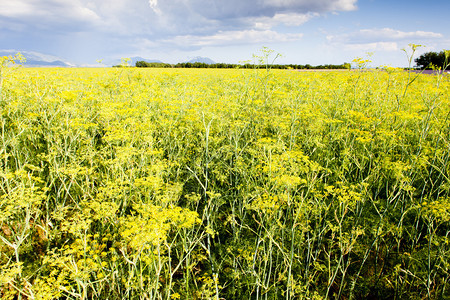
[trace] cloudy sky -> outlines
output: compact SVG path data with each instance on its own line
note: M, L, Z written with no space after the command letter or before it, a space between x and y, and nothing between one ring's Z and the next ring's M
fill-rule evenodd
M95 64L98 59L110 60L125 57L139 56L171 63L185 61L196 56L206 56L217 62L235 63L248 60L264 45L283 55L277 63L313 64L338 64L351 61L356 57L364 57L367 52L373 52L373 66L385 65L400 66L408 65L405 54L401 49L412 43L427 45L420 52L450 50L450 0L242 0L0 0L0 50L11 49L23 51L34 51L59 57L76 64Z

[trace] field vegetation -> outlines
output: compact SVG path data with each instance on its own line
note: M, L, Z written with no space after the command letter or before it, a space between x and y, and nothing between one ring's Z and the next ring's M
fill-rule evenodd
M0 127L0 294L3 299L420 299L448 299L450 274L450 182L449 175L450 143L450 85L449 76L416 74L394 68L366 71L367 60L357 59L358 70L334 72L299 72L290 70L250 69L64 68L12 68L4 59L1 70Z
M173 64L154 62L137 61L135 64L136 67L147 68L233 68L241 68L250 69L263 68L267 67L264 65L248 63L241 64L216 63L212 64L197 62L193 63L189 62ZM290 64L289 65L271 64L271 69L286 69L309 70L331 70L342 69L346 70L351 68L351 63L345 63L337 65L330 64L314 66L308 64L304 65ZM123 67L123 65L117 65L113 67Z

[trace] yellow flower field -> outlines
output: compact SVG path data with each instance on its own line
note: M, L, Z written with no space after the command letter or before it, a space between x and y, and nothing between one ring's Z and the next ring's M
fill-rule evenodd
M395 69L312 72L300 72L293 70L91 68L20 68L4 67L1 74L0 208L0 295L5 299L364 299L445 298L450 288L450 184L449 173L450 143L450 81L446 75L423 75Z

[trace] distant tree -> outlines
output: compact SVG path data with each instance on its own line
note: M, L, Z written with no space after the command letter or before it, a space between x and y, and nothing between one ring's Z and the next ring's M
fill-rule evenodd
M438 67L446 67L448 63L448 58L450 51L446 50L445 50L438 53L436 52L428 52L423 54L419 57L415 59L416 66L420 68L421 69L430 69L433 67L431 66Z
M245 63L246 64L236 64L218 63L210 64L199 62L186 62L174 64L175 65L161 62L153 62L137 61L135 64L136 67L147 68L223 68L234 69L238 68L251 69L259 69L266 68L265 65ZM269 67L272 69L350 69L352 65L348 63L344 63L339 65L335 65L331 64L314 66L308 64L304 65L300 65L292 64L286 65L274 64ZM114 66L115 67L123 67L123 64Z
M153 62L137 61L135 64L136 67L151 68L169 68L174 67L170 64L161 62Z
M137 61L135 64L136 67L148 67L148 66L147 62L143 61Z

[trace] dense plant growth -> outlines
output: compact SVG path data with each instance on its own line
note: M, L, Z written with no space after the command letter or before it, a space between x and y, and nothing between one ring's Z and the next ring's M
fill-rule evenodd
M250 69L261 68L265 68L265 66L257 64L248 63L242 64L218 63L211 64L199 62L192 63L188 62L173 64L153 62L137 61L135 64L136 67L147 68L220 68L226 68L230 69L239 68ZM270 65L272 69L327 69L350 69L352 65L348 63L344 63L339 65L329 64L313 66L308 64L304 65L292 64L276 64ZM119 67L119 65L115 67Z
M439 52L432 52L434 51L424 53L417 58L415 60L417 67L421 69L432 69L441 68L446 69L446 68L450 62L449 58L450 54L450 50L444 50Z
M0 295L6 299L266 299L362 299L443 298L449 294L450 240L449 169L450 147L450 79L442 75L417 75L412 83L408 72L390 68L378 71L302 72L279 70L223 70L111 68L107 69L22 69L4 73L1 94L0 187Z

